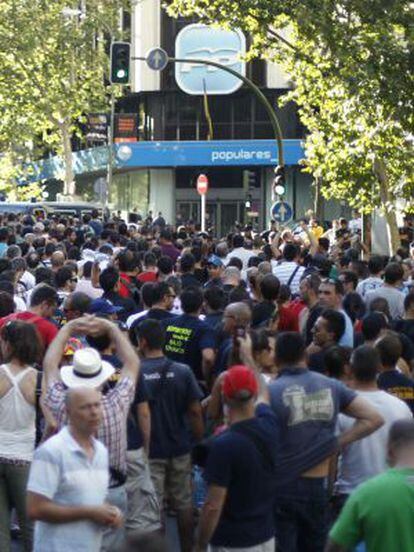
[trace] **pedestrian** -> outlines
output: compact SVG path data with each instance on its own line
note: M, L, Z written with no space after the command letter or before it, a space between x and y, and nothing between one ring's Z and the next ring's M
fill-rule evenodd
M312 329L313 341L311 345L307 348L308 354L308 362L310 369L325 374L326 372L325 357L326 353L332 346L337 345L345 330L345 319L342 313L332 309L325 309L318 318Z
M110 482L107 500L121 511L124 516L127 510L127 503L125 486L127 469L126 455L127 445L127 418L134 395L135 386L139 372L139 360L128 339L114 323L104 319L87 316L70 322L63 327L48 350L43 363L46 388L44 404L52 413L60 428L65 424L67 415L65 399L67 389L83 385L97 390L116 372L113 366L102 359L95 349L85 348L75 352L72 365L59 367L66 343L74 335L99 335L107 332L114 345L115 352L122 364L118 381L115 386L102 397L103 418L96 435L108 449L109 455ZM104 530L102 552L112 551L122 544L124 537L124 528L119 526Z
M392 262L385 267L384 274L384 279L383 286L376 289L365 294L365 299L368 309L373 300L380 298L386 299L390 310L391 317L394 319L404 316L404 295L400 290L403 280L404 272L400 263Z
M276 491L275 518L278 549L284 552L323 552L327 530L327 509L328 505L327 486L330 458L337 450L373 432L383 424L383 419L371 404L359 397L340 382L308 370L304 340L298 333L288 332L278 335L276 341L276 363L280 376L269 385L270 404L279 420L280 428L280 483ZM351 429L337 438L335 432L336 423L339 412L343 412L357 420Z
M202 509L198 528L195 551L202 552L208 549L212 552L224 552L228 550L242 550L246 552L273 552L275 548L275 529L273 515L275 492L278 443L280 439L278 420L267 404L256 405L259 389L255 374L250 368L240 365L231 367L224 375L222 386L223 399L228 410L229 429L214 438L209 447L204 476L208 486L206 501Z
M190 426L195 441L199 441L203 434L203 424L200 401L203 395L190 368L186 365L171 360L164 355L165 332L158 321L149 319L142 322L136 329L139 349L142 356L142 373L146 384L151 414L151 435L149 453L151 475L158 497L159 504L163 510L165 497L169 497L172 506L177 513L178 527L182 552L192 551L193 531L193 512L191 488L191 441L187 426Z
M58 434L48 440L36 451L30 474L28 485L28 513L35 522L34 552L62 552L76 550L84 550L90 552L100 552L104 527L121 527L122 517L120 509L104 502L107 496L109 476L107 450L94 436L102 421L101 393L90 387L78 387L68 391L65 398L68 423Z
M183 314L172 319L162 322L166 332L165 354L173 360L190 366L198 381L207 384L210 380L215 359L216 339L216 334L207 324L199 319L203 304L203 291L198 287L189 287L183 291L180 297Z
M35 287L31 296L31 300L29 310L23 312L11 314L0 320L0 328L10 321L19 320L31 323L35 325L39 333L43 346L42 355L56 336L58 332L57 326L50 321L54 314L58 303L58 298L55 288L44 284Z
M351 444L344 448L339 458L337 477L335 485L335 501L338 512L350 494L354 491L356 487L370 478L385 471L387 467L386 449L389 430L392 424L399 419L412 419L411 409L401 400L378 388L377 379L380 367L380 357L378 351L368 345L362 345L353 352L351 359L350 374L352 378L352 387L358 395L371 402L384 419L384 425L368 436ZM347 431L352 427L354 420L345 415L339 414L338 427L340 433Z
M394 551L414 552L414 545L412 521L414 517L414 493L413 489L414 467L414 420L398 420L392 425L389 433L387 455L390 467L385 473L380 474L364 483L357 488L346 503L338 520L330 532L326 552L344 552L355 549L358 543L364 542L367 552L387 552Z
M39 380L38 372L32 365L39 360L41 345L35 326L21 321L10 321L0 329L0 341L1 355L4 363L0 367L0 551L11 552L10 531L11 509L16 508L17 517L22 534L22 544L25 552L30 552L32 548L32 525L28 519L25 502L27 481L35 444L36 428L36 392Z

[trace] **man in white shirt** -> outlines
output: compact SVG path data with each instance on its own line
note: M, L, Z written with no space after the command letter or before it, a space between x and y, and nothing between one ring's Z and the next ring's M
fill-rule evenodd
M377 288L382 287L383 283L381 276L384 266L384 262L382 257L378 255L373 255L368 262L368 268L370 276L358 283L356 290L364 299L366 294L370 291L375 291Z
M398 318L402 318L404 315L404 303L405 295L398 289L402 286L404 274L402 266L396 262L391 262L386 267L384 273L384 281L383 286L373 291L368 292L365 297L365 301L368 307L373 300L379 297L386 299L389 306L391 316L393 319Z
M82 292L89 296L93 300L102 297L104 291L99 287L95 287L92 282L91 276L92 276L93 263L90 261L88 261L83 264L82 271L82 277L78 281L75 288L75 292Z
M289 285L292 294L298 294L300 281L303 275L305 268L298 263L300 252L298 246L287 242L283 250L283 258L281 262L277 263L273 263L273 273L279 280L281 284Z
M28 483L28 500L27 505L29 517L35 521L34 552L67 552L75 550L88 550L88 552L99 552L101 544L104 526L119 527L122 523L122 518L119 508L104 502L108 491L109 476L108 453L104 445L94 438L102 419L101 393L95 389L84 387L78 387L67 391L66 404L69 423L56 435L48 440L35 452Z
M395 421L404 418L411 419L412 415L410 408L400 399L379 389L376 381L380 366L380 358L377 350L367 345L362 345L355 350L351 358L351 373L353 377L353 388L362 397L373 404L385 421L384 425L363 439L350 444L343 450L338 462L338 474L335 489L337 501L342 505L347 497L359 484L387 469L387 461L386 456L388 435L390 427ZM340 433L347 431L354 423L354 419L340 414L337 426Z
M233 250L229 254L227 258L229 261L233 257L237 257L242 261L243 265L243 270L246 270L248 267L248 260L255 255L253 251L249 250L244 247L244 237L240 234L236 234L233 238Z

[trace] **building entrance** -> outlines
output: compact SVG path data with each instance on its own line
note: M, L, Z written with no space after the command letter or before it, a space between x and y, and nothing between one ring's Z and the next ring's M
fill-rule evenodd
M206 224L206 228L212 228L214 233L218 236L223 236L234 230L235 223L245 224L246 218L246 210L245 201L239 200L207 201L206 208L207 219ZM200 200L196 201L177 201L176 205L177 223L185 223L190 220L200 223L201 204Z

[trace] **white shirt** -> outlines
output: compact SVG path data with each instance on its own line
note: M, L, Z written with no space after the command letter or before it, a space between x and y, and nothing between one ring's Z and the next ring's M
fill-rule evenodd
M36 284L35 278L33 274L32 274L26 270L22 275L20 279L20 281L24 283L26 290L32 289Z
M233 249L226 258L226 265L230 261L232 257L236 257L240 259L243 263L243 268L245 271L248 267L248 262L250 258L255 256L255 255L252 250L248 250L243 247Z
M82 278L76 284L75 292L82 292L89 296L93 300L102 297L104 291L100 288L93 287L91 280Z
M86 456L85 452L75 440L66 425L57 435L52 437L36 450L31 466L27 490L43 496L58 504L68 506L99 506L103 504L107 495L109 482L109 473L108 452L104 445L97 440L93 438L94 455L91 460ZM98 525L91 521L86 520L61 524L37 521L35 524L33 552L71 552L76 551L99 552L100 550L104 526Z
M356 290L356 292L364 298L366 294L370 291L374 291L379 288L383 286L383 281L380 277L372 276L358 283Z
M374 291L366 292L365 301L368 308L370 304L374 299L380 297L385 299L388 303L390 311L391 316L393 319L404 316L405 309L404 308L404 303L405 295L400 291L394 287L384 285Z
M293 295L299 293L299 284L305 270L304 266L299 266L297 262L291 261L282 261L280 264L276 261L272 261L272 270L274 275L279 279L280 283L286 285L296 269L296 272L290 284L290 289Z
M412 413L406 403L396 397L381 390L375 391L358 391L358 395L367 400L375 407L384 419L385 424L370 435L347 446L340 457L338 465L338 475L335 489L338 493L349 494L361 483L382 472L387 468L386 456L388 435L390 427L395 420L412 418ZM337 427L341 434L350 428L356 420L340 413L338 419Z

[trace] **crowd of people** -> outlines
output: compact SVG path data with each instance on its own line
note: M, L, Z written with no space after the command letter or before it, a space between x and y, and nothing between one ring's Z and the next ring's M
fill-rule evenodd
M275 224L261 235L242 227L222 238L201 231L196 225L168 226L163 218L127 223L118 215L104 221L95 211L80 218L53 216L47 219L5 213L0 218L0 551L9 552L16 534L24 552L174 551L166 521L175 518L181 552L333 552L366 548L367 552L414 551L414 256L411 225L406 223L401 249L394 258L370 254L361 243L359 222L341 219L326 233L313 216L292 230Z

